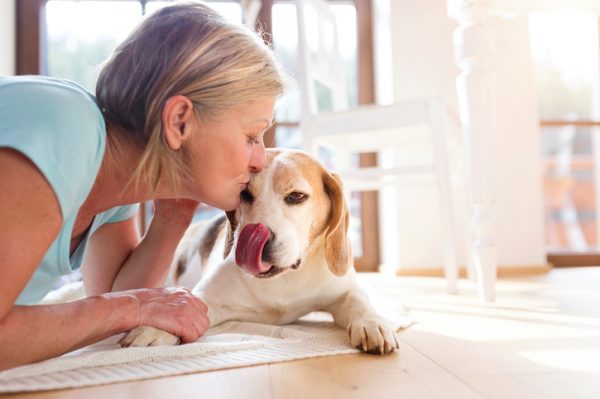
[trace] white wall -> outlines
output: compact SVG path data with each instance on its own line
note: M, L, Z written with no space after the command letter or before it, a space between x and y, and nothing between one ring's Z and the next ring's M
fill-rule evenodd
M0 3L0 75L11 75L15 73L16 60L15 45L16 38L15 27L15 4L16 0L2 0Z
M495 68L497 75L497 115L496 160L497 238L500 266L531 266L545 264L541 167L533 68L529 55L528 26L526 17L507 20L492 17L490 21L496 32L497 55ZM395 100L440 93L452 108L458 109L455 85L455 79L459 71L453 59L452 35L458 23L447 16L445 0L395 0L387 2L390 11L393 72L393 95ZM435 185L432 179L406 181L398 187L393 205L382 201L383 227L391 233L382 238L382 255L385 269L399 267L407 269L440 267L442 263L439 222ZM459 262L464 265L466 258L463 251L466 223L458 211ZM376 0L376 6L386 6L386 0ZM397 242L389 240L395 232L400 236ZM379 87L385 86L385 82L378 82Z

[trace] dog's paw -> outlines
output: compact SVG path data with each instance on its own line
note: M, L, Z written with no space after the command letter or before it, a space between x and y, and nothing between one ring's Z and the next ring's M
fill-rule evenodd
M351 345L368 353L381 354L387 354L399 348L399 339L395 330L389 324L386 320L376 317L362 317L352 320L349 325L348 329Z
M125 336L121 338L119 342L122 347L131 347L129 346L137 347L154 346L177 345L180 343L180 338L165 331L151 327L143 326L141 327L137 327L129 331Z

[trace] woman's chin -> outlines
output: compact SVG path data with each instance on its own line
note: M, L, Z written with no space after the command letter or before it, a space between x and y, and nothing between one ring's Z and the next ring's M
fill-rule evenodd
M240 201L239 196L233 200L230 199L221 201L205 202L204 203L210 206L226 211L236 210L240 205Z
M225 207L220 208L229 211L233 211L239 208L241 202L239 198L237 198L237 200L230 202L230 204L226 207Z
M206 190L202 193L197 191L196 192L200 202L209 206L223 210L227 211L237 209L240 205L240 190L236 189L226 193L222 191L218 193L214 191L207 193L210 195L206 195Z

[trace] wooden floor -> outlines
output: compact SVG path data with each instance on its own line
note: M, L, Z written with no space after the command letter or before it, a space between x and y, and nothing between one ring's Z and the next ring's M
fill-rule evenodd
M478 302L472 282L461 281L459 295L445 295L443 279L419 277L383 278L376 275L361 275L364 285L370 288L374 302L379 303L401 300L416 322L401 334L402 347L400 352L386 357L360 354L329 357L105 386L52 392L2 396L8 398L174 398L329 398L528 398L600 398L600 268L572 268L555 270L548 274L532 277L498 281L497 300L489 305Z

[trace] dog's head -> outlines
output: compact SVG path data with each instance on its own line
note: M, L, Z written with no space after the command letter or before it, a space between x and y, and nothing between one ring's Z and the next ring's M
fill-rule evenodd
M228 244L225 249L226 257L235 245L236 263L254 276L262 278L271 277L303 266L302 262L312 256L324 256L328 266L333 274L340 276L345 274L352 261L351 249L347 235L349 219L349 212L344 199L342 184L338 176L326 170L316 159L304 152L290 150L271 149L267 151L267 166L259 173L253 176L247 188L241 194L241 204L239 209L227 213L230 225Z

